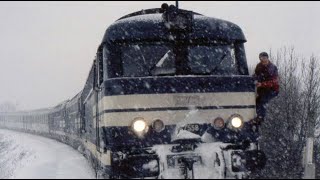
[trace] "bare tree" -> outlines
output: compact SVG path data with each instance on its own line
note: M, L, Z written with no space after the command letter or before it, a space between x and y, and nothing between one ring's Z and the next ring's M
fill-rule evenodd
M303 83L302 90L304 114L303 115L305 127L301 135L302 138L309 138L313 139L315 135L315 131L320 123L317 119L319 119L320 111L320 64L319 59L312 55L308 61L302 63L302 69ZM317 170L318 178L320 175L319 167L320 163L320 155L318 152L320 147L319 140L319 136L315 138L314 154L315 156L315 162L318 166Z
M310 126L314 126L319 127L320 123L320 122L316 122L319 116L320 108L320 64L319 59L318 59L314 56L312 56L308 62L308 63L303 62L302 64L303 78L304 79L303 84L304 106L305 111L304 118L306 120L306 124ZM309 135L313 135L313 132L309 132Z

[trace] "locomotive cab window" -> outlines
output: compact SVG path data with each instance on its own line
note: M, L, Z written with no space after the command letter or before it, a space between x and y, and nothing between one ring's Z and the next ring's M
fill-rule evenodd
M138 77L158 75L166 75L175 74L175 65L174 67L175 62L174 57L173 50L170 46L162 44L134 44L130 45L122 46L121 60L122 58L123 76L126 77Z
M236 64L235 51L233 45L199 45L195 46L189 46L188 51L188 65L191 71L191 74L198 75L196 74L203 75L233 75L238 74Z
M170 76L179 75L176 70L176 56L183 56L184 65L188 66L188 71L184 74L189 75L241 75L239 64L237 61L242 61L236 58L235 46L232 44L210 44L202 45L192 44L184 47L186 54L174 54L174 45L163 43L147 43L141 44L135 43L137 44L126 44L121 46L121 72L123 77L135 77L158 76Z

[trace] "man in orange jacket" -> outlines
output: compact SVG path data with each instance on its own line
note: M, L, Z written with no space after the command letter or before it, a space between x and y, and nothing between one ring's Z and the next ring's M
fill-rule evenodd
M257 118L255 122L259 124L264 121L264 119L266 115L266 106L270 100L278 95L279 91L278 74L278 70L276 66L269 60L269 55L265 52L263 52L259 54L260 63L257 64L255 71L254 77L257 82L256 86L257 86L257 96L256 100Z

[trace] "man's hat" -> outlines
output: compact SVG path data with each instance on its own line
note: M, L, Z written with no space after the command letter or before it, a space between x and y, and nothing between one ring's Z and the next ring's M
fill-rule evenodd
M269 59L269 57L268 53L264 52L262 52L259 54L259 58L262 57L268 57Z

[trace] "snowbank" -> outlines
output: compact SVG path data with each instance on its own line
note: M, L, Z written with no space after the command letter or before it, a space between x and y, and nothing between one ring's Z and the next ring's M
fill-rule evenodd
M87 160L77 151L66 145L50 139L38 136L22 133L5 130L0 130L0 179L9 178L17 179L15 178L40 179L59 179L63 178L72 179L91 179L95 178L95 173Z

